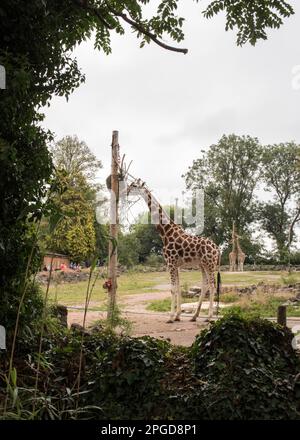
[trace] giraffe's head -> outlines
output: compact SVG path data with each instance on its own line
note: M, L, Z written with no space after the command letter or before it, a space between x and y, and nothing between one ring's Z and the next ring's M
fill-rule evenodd
M147 204L150 210L151 214L151 220L157 227L161 227L161 224L168 224L172 222L168 214L153 195L152 192L141 179L134 179L127 187L127 195L141 196Z
M140 194L141 190L142 192L145 186L145 182L142 182L141 179L134 179L127 187L127 195L131 194L129 193Z
M234 237L236 238L234 239L242 239L242 236L241 236L236 233L235 233Z

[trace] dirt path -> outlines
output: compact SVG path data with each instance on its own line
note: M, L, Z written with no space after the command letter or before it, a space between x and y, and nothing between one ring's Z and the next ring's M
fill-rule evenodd
M137 337L147 335L157 338L169 340L172 344L187 346L191 345L199 331L208 326L205 317L201 317L195 322L190 322L191 314L182 313L182 317L180 322L168 323L166 322L169 316L169 312L151 312L146 309L147 305L154 300L161 300L170 297L170 286L167 284L154 287L161 290L158 292L149 292L138 294L122 296L119 302L122 312L122 316L128 319L132 324L132 330L131 335ZM84 304L80 304L68 309L68 321L69 325L75 322L81 324L83 323ZM106 312L90 310L87 314L87 326L95 322L106 318ZM299 320L290 319L288 323L290 327L300 323ZM103 303L95 302L91 302L89 307L99 307ZM203 303L204 308L209 304Z
M166 322L170 313L138 312L131 312L127 311L123 313L123 317L127 318L132 324L132 330L131 335L137 337L147 335L157 338L168 340L174 344L187 346L191 345L199 331L207 326L204 318L200 318L197 322L190 322L190 315L183 315L181 322L175 322L171 324ZM69 325L74 322L82 324L83 318L83 311L78 311L70 310L68 314L68 321ZM90 311L87 316L87 326L100 319L105 319L106 312Z
M207 324L204 318L200 318L197 322L190 322L191 315L182 314L182 320L171 324L166 322L169 316L168 312L163 313L153 312L146 310L147 305L154 300L161 300L170 297L170 286L167 284L162 284L154 287L160 292L148 292L139 294L123 296L119 301L122 311L123 317L127 318L132 324L132 336L139 336L148 335L158 338L168 340L174 344L181 345L191 345L195 337ZM69 325L74 322L82 324L83 318L83 305L80 304L68 309L68 319ZM105 319L107 312L97 311L89 311L87 315L87 325L90 325L94 322L101 319ZM92 302L89 307L101 306L100 303ZM75 309L80 307L80 310Z

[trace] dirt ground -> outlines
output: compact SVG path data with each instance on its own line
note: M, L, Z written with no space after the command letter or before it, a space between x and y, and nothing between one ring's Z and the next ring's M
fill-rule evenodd
M191 345L199 331L207 326L207 322L205 322L205 318L199 318L197 322L190 322L191 314L182 314L181 322L167 323L169 313L157 312L153 312L146 310L147 305L151 301L170 297L169 289L169 285L160 285L161 292L154 292L123 296L119 303L122 309L122 316L127 319L132 323L132 328L131 335L136 337L140 336L147 335L157 338L168 340L174 344L187 346ZM74 322L82 324L83 318L83 311L70 308L68 311L68 321L69 325ZM106 318L106 313L99 311L89 311L87 315L87 327L97 320ZM99 306L99 304L92 302L90 306ZM83 305L79 305L75 307L83 307Z
M191 314L182 313L180 322L167 323L169 312L152 312L145 309L150 301L168 298L170 297L169 285L159 285L160 291L125 296L119 301L122 311L122 316L128 319L132 324L132 328L131 335L137 337L147 335L157 338L167 340L176 345L190 346L199 332L208 325L205 317L198 318L196 322L190 322ZM75 323L83 324L83 310L76 310L76 307L83 309L84 305L80 304L73 308L69 308L68 313L68 324ZM107 312L95 311L88 311L87 318L87 327L99 319L105 319ZM300 323L299 319L292 319L287 322L290 327ZM89 307L100 306L100 303L92 302ZM203 302L203 308L207 308L209 303Z

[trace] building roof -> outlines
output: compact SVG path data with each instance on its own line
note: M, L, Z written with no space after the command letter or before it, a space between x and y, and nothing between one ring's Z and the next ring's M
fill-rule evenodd
M44 257L48 256L53 257L67 258L68 260L70 257L70 256L62 254L56 253L48 252L46 253L45 253Z

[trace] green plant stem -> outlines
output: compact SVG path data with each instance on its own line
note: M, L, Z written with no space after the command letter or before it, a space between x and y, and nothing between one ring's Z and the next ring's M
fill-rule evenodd
M41 325L41 329L39 341L39 346L37 364L35 383L34 391L33 408L33 415L35 411L35 409L36 399L38 386L38 382L40 370L40 364L42 348L42 343L43 339L45 322L47 313L47 305L49 289L52 276L53 266L53 262L54 256L51 257L50 269L48 278L47 283L47 287L44 300L43 313Z
M96 280L94 282L90 291L90 288L91 280L94 269L94 265L92 263L90 270L88 283L86 292L85 305L83 321L83 329L85 329L86 319L88 309L91 296L93 288L94 288ZM82 332L81 342L80 353L79 362L79 366L77 380L77 393L76 406L76 410L78 409L79 399L80 386L81 378L82 365L83 355L83 347L84 335ZM98 273L99 275L99 270Z
M28 279L29 269L33 258L34 250L38 240L38 235L41 223L41 218L38 223L34 241L31 250L27 263L25 273L23 286L23 290L18 307L17 315L16 320L13 337L12 346L11 350L9 363L8 380L8 384L10 383L11 373L13 365L14 354L15 352L16 340L18 332L21 310L26 294L28 286ZM8 399L8 392L7 392L5 400L4 409L5 413L7 409Z

